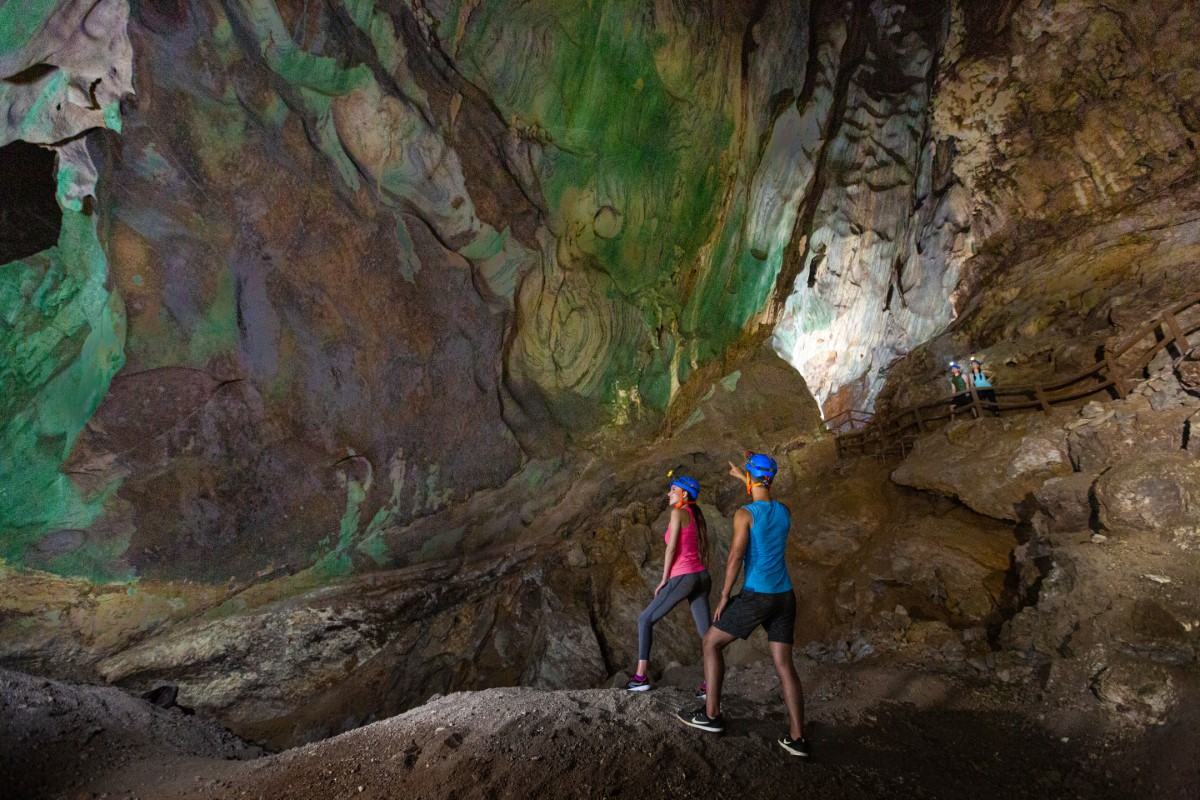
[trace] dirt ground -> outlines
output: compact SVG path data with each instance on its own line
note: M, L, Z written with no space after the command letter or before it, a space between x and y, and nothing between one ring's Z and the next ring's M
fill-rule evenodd
M1200 762L1194 715L1139 735L1082 710L1039 708L1027 688L1004 685L965 673L899 666L818 664L798 658L806 692L814 757L809 763L787 755L775 742L785 731L785 719L773 671L767 662L736 668L729 672L725 734L713 735L685 727L673 717L678 708L691 705L696 668L674 669L672 679L689 687L663 685L640 695L613 689L546 691L518 688L465 692L439 698L401 715L303 748L265 756L208 721L158 708L115 689L73 686L12 673L0 673L0 779L5 798L142 798L146 800L241 798L312 800L328 798L489 798L527 797L984 798L1192 798L1200 796Z

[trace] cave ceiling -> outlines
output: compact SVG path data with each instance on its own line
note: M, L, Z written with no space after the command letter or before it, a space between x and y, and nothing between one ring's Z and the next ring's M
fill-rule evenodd
M910 378L920 382L944 355L1050 329L1064 307L1095 328L1086 291L1157 285L1196 253L1197 15L1194 8L1086 2L704 2L417 0L9 0L0 11L0 146L20 142L54 153L53 188L61 216L54 245L12 260L0 276L0 449L0 557L9 565L104 581L227 578L316 565L331 575L395 561L386 534L596 443L648 437L722 377L732 354L766 341L799 371L827 413L874 404L896 359L926 347Z

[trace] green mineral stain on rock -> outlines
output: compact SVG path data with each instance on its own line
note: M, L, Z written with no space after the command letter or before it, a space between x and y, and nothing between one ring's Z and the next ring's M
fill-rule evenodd
M422 562L447 558L453 554L463 537L465 529L460 527L431 537L422 544L417 561Z
M388 565L390 561L390 553L387 545L385 541L381 536L375 535L368 535L357 547L358 551L369 557L378 566L383 567Z
M0 59L13 55L23 47L46 23L59 5L58 0L10 0L0 7Z
M103 113L103 117L105 126L114 131L120 133L122 129L122 119L120 115L120 108L119 103L115 102L105 107Z
M237 308L235 280L231 273L223 272L218 286L218 290L213 302L193 328L188 344L186 362L198 365L206 363L212 356L236 350L239 342L239 333L237 325Z
M68 194L77 176L77 171L73 164L65 163L58 168L56 179L57 186L56 191L58 197L63 198L63 207L75 211L82 211L82 200L74 198L68 198Z
M806 334L825 329L831 326L836 316L836 311L829 301L816 294L808 295L807 312L803 317L803 323L800 329L801 334Z
M96 234L94 218L64 207L59 241L52 249L6 266L0 273L0 346L5 355L0 362L0 449L6 455L0 462L0 560L22 567L27 549L45 534L58 529L86 529L99 514L108 491L87 498L60 470L78 435L101 402L111 380L124 363L125 314L121 298L107 289L107 261ZM107 574L103 563L113 554L84 550L59 559L54 565L64 573L123 580L125 573Z
M489 226L485 226L471 243L459 250L459 254L466 258L473 260L486 260L500 253L508 241L510 233L508 227L499 233Z
M728 287L727 275L745 269L732 248L707 262L707 277L689 299L680 297L676 274L703 257L700 251L717 224L726 177L720 165L733 139L735 110L720 92L691 91L685 97L669 91L662 78L688 56L675 52L640 4L629 0L595 0L591 2L510 4L495 2L453 4L444 14L451 30L440 30L470 78L487 87L498 107L515 128L545 141L541 183L555 233L565 236L611 278L621 303L635 307L652 330L663 300L679 309L685 302L693 308L691 333L716 339L707 352L716 352L740 333L746 321L761 308L767 294L760 281ZM641 380L649 365L639 342L614 340L598 400L614 401L613 386ZM670 400L669 381L644 383L644 400L661 409ZM514 69L509 45L531 38L539 44L536 58L523 58L521 69ZM671 292L655 295L645 290L664 285L665 278ZM762 264L754 263L753 277L764 276ZM731 224L725 238L736 237L736 226Z
M723 378L719 381L720 384L726 391L731 393L735 391L741 376L740 370L736 370Z
M365 485L355 480L347 480L347 501L346 508L339 522L338 540L335 549L318 558L313 568L315 572L325 579L345 575L351 571L353 564L351 552L360 524L360 509L370 485L369 475Z

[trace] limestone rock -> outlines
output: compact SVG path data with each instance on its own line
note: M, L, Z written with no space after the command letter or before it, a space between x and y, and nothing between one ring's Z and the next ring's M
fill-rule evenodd
M1161 667L1151 666L1122 659L1107 665L1093 678L1092 688L1097 697L1112 710L1138 724L1161 724L1176 701L1178 691L1170 671Z
M1175 404L1159 409L1144 401L1114 404L1109 414L1089 419L1087 424L1075 427L1068 433L1068 444L1072 463L1079 471L1095 473L1145 452L1169 452L1179 450L1184 440L1186 419L1195 411Z
M910 614L918 612L922 618L942 617L955 626L963 626L998 615L997 599L1002 595L1013 542L1010 532L999 525L990 530L962 516L910 520L895 533L897 540L892 547L875 553L876 564L886 558L886 566L875 567L863 594L881 607L890 608L900 601ZM859 605L865 610L871 606L869 600Z
M1051 477L1072 473L1065 435L1053 419L1030 416L1013 421L994 419L973 420L948 427L944 433L924 437L918 441L912 453L892 474L892 479L902 485L938 492L958 499L973 510L996 518L1016 521L1031 512L1022 508L1029 498Z
M1100 477L1095 486L1100 522L1106 528L1116 533L1132 531L1157 533L1185 550L1200 550L1200 463L1184 452L1149 454L1128 459L1117 465Z
M1049 478L1035 493L1038 509L1050 520L1054 531L1071 531L1090 529L1092 522L1093 510L1091 500L1091 488L1096 479L1096 474L1083 472Z

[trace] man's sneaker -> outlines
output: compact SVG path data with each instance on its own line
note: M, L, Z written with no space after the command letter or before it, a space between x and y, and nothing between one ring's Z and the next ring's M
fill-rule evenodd
M650 682L648 678L642 678L639 680L636 676L628 681L626 688L628 691L635 692L648 691L651 687Z
M779 740L780 746L791 755L806 758L810 757L811 753L807 740L803 738L793 740L787 734Z
M699 688L696 692L694 696L696 700L701 701L706 700L707 696L706 683L702 683Z
M723 731L723 720L721 716L711 717L708 716L705 708L702 707L693 711L682 709L677 713L677 717L685 724L708 732L719 733Z

